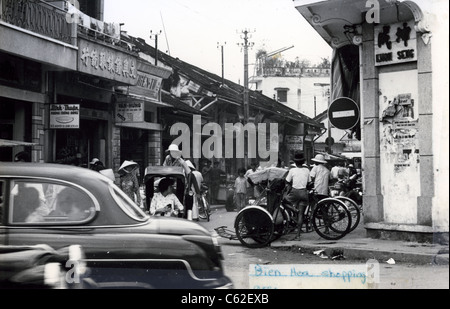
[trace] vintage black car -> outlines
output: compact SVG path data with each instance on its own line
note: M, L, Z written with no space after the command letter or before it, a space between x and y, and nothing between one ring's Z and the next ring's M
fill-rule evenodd
M0 163L0 245L16 246L46 244L56 249L72 245L81 245L85 254L87 266L90 272L89 277L100 284L110 282L130 282L130 286L174 289L189 288L194 289L233 288L232 282L224 273L222 264L223 256L216 237L195 222L177 218L163 217L150 217L131 201L113 181L97 172L78 167L43 163Z

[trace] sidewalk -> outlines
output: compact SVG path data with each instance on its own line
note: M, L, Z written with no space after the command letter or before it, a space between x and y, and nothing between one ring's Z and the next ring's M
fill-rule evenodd
M355 230L340 240L333 241L324 239L314 232L302 234L300 241L296 240L295 241L287 240L293 236L287 234L269 245L274 248L301 248L303 252L313 253L322 250L322 255L331 258L338 255L342 255L346 258L353 259L360 259L364 260L375 259L381 262L385 262L391 259L396 262L420 264L428 264L449 265L449 246L445 245L425 243L410 242L395 240L387 240L367 238L363 222L361 222ZM236 212L227 212L223 205L215 205L211 207L214 213L208 225L210 227L227 226L232 228Z

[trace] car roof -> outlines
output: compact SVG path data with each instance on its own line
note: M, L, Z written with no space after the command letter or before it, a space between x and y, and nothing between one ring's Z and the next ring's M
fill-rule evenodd
M78 183L82 183L87 179L97 179L109 182L113 181L98 172L88 169L75 166L49 163L36 163L14 162L0 162L0 176L10 176L33 177L38 177L53 178Z

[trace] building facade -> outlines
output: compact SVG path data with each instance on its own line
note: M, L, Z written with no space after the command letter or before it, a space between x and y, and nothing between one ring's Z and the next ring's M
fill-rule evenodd
M89 167L89 162L97 157L116 172L124 159L137 161L143 170L147 165L160 163L161 140L160 135L161 127L158 120L159 108L167 106L161 102L161 81L170 75L171 71L156 67L142 59L134 46L124 41L120 29L120 24L103 21L103 1L77 1L78 7L67 1L0 0L0 107L2 111L0 117L1 139L16 141L16 147L0 147L0 161L11 161L17 152L24 150L30 152L32 162L51 162ZM21 146L25 141L27 146Z
M296 0L293 4L299 12L333 48L335 56L342 58L342 62L349 65L348 69L340 74L344 83L332 84L332 93L337 88L344 89L345 96L356 99L360 107L360 127L362 143L362 158L364 185L364 220L368 236L380 238L398 238L411 240L448 242L449 217L448 188L448 103L448 64L448 13L448 2L439 0L425 1L368 1L360 0L336 1L312 1ZM351 50L357 60L353 66L351 59L345 59Z
M262 71L258 70L259 75L251 77L249 82L254 85L253 90L259 91L263 94L309 117L314 118L328 108L330 93L330 86L331 68L306 67L293 70L289 70L275 69Z

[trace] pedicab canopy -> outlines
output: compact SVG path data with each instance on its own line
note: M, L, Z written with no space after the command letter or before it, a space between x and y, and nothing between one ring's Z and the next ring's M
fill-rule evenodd
M287 174L288 172L289 171L283 168L274 167L270 167L262 170L257 171L248 176L249 182L253 183L254 184L258 184L265 181L272 181L276 179L284 178Z
M168 178L172 178L175 182L176 186L176 191L175 193L180 201L180 202L184 204L184 191L185 183L186 179L183 167L177 166L149 166L145 169L143 183L145 184L146 202L148 204L147 207L149 207L151 198L153 197L154 193L155 182L159 179L164 177Z

